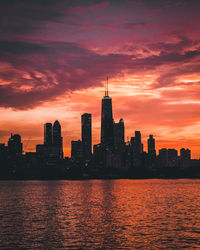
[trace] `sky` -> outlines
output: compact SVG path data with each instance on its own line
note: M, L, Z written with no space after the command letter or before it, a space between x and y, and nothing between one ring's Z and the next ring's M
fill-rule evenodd
M141 131L144 149L147 150L147 141L149 134L153 134L156 141L156 149L167 148L190 148L192 152L192 158L200 158L200 1L196 0L105 0L100 1L90 0L0 0L0 143L7 143L10 133L21 134L24 151L35 151L36 144L43 143L43 128L45 123L59 120L62 127L63 144L65 156L70 156L71 140L78 140L81 136L81 113L92 113L92 122L93 144L100 143L101 100L104 94L105 76L109 75L109 94L112 98L114 118L117 123L123 117L125 124L125 134L126 140L134 135L135 130Z

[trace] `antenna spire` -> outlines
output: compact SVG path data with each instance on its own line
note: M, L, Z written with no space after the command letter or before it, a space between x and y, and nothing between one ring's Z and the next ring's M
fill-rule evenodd
M109 96L108 91L108 75L107 77L107 94L106 92L107 95L105 96Z
M106 97L110 96L108 94L108 76L107 76L105 84L105 97Z
M107 96L107 84L105 80L105 96Z

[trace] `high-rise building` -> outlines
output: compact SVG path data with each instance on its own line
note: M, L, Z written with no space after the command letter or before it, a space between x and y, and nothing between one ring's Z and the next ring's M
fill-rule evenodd
M189 149L181 148L180 151L180 167L184 169L185 168L186 168L190 167L191 161L191 150Z
M5 146L5 144L0 143L0 163L1 161L0 168L0 173L1 171L4 167L5 166L7 165L8 161L8 148L9 147Z
M84 160L89 160L91 158L92 148L92 133L91 118L91 114L86 113L81 116L81 130L82 138L83 156Z
M108 93L108 77L107 79L105 91L105 95L102 100L102 104L101 121L101 144L105 146L113 147L114 141L114 135L113 126L114 120L113 122L112 104L112 100Z
M178 167L178 151L175 149L168 149L168 166L171 167Z
M97 166L101 166L102 167L104 165L105 161L105 148L101 145L103 144L97 144L93 146L93 157L94 155L93 159L95 163L96 168Z
M115 148L119 148L120 146L124 146L124 120L122 119L120 119L118 123L114 123L114 144Z
M21 155L22 153L22 149L21 136L17 134L11 134L11 137L9 138L8 145L8 150L10 154L15 155Z
M140 131L135 131L135 137L131 137L131 145L133 149L133 152L136 154L142 154L143 150L143 144L141 142L141 135Z
M168 167L168 150L165 148L163 148L159 150L158 160L160 168L161 167Z
M131 143L132 159L132 163L133 167L137 167L136 168L141 166L141 159L143 151L143 144L141 142L141 135L140 131L135 131L135 137L131 137Z
M50 123L46 123L44 126L44 144L47 145L52 145L52 138L53 140L52 135L53 137L52 128L52 124Z
M83 148L82 141L80 140L76 140L78 141L72 141L71 144L71 158L72 158L74 162L79 163L81 163L83 158Z
M61 128L60 124L58 120L57 119L54 123L53 128L53 146L57 148L58 150L58 155L61 160L63 157L63 143L61 133Z
M191 160L191 150L189 149L181 148L180 151L180 158L183 159Z
M153 135L149 135L148 144L148 153L151 157L155 157L156 156L155 143L155 138L154 140Z

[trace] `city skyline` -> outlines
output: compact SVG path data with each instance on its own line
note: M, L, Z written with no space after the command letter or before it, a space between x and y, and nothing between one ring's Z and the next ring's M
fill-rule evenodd
M112 99L109 95L108 80L108 75L104 87L104 96L102 97L101 114L101 125L99 142L95 145L92 141L92 114L88 113L81 114L81 134L80 138L76 140L74 139L69 143L71 144L70 151L70 156L66 156L75 159L83 159L83 161L90 161L93 153L95 156L94 146L106 148L112 151L118 150L121 147L130 145L131 146L136 147L137 154L147 153L151 157L156 157L160 155L160 152L171 151L175 151L176 157L183 155L188 152L191 160L191 151L187 146L186 148L182 147L180 149L163 147L157 149L154 135L150 134L146 141L142 140L142 136L141 131L135 130L131 137L127 136L127 141L124 136L125 132L124 119L121 117L118 123L114 121L113 114ZM30 152L37 152L38 148L43 148L43 146L50 149L50 152L56 148L56 153L59 159L63 159L64 156L63 151L63 141L61 125L57 119L53 124L49 122L44 124L43 133L44 131L43 140L44 144L39 144L35 145L35 149ZM11 133L10 137L7 143L8 148L9 147L9 143L12 139L16 137L18 142L19 141L18 137L20 137L20 144L19 148L22 147L23 143L21 143L21 135L13 133ZM21 152L28 153L28 152L21 148Z
M124 134L126 133L126 128L124 124L124 120L122 117L119 119L119 123L116 123L113 112L112 99L109 95L108 86L108 76L107 76L104 87L104 95L102 98L101 113L101 117L105 115L102 114L106 111L103 111L105 106L105 101L109 101L108 105L108 109L112 110L110 115L108 110L107 110L113 124L112 131L113 135L111 137L111 143L109 142L110 135L108 132L110 132L110 128L106 128L107 131L108 142L102 141L102 126L102 117L101 119L100 124L99 140L95 141L95 144L92 140L93 130L92 121L92 117L91 119L92 114L88 113L81 114L80 119L80 137L73 138L70 142L69 154L65 155L64 152L63 138L61 130L62 124L56 119L53 124L48 121L43 125L43 137L41 143L34 145L34 148L30 151L26 149L31 137L26 141L21 138L22 142L25 141L24 145L25 149L23 149L23 153L30 152L35 152L38 145L43 145L42 142L46 145L54 145L55 138L54 133L54 126L58 124L60 132L59 131L59 136L61 139L61 146L63 150L61 154L61 158L64 157L71 157L72 151L72 142L76 142L78 141L82 142L84 137L83 134L84 129L83 122L84 116L90 116L90 125L91 135L89 136L91 141L91 145L89 147L93 154L93 146L100 144L106 144L104 145L114 144L114 126L119 125L122 121L123 125L123 140L120 141L120 143L124 142L125 143L131 143L131 139L132 139L135 133L139 133L140 140L142 147L142 151L146 152L151 155L150 149L152 144L151 140L153 140L153 147L156 151L155 154L158 155L159 151L165 149L175 149L180 153L182 149L187 149L191 147L188 145L184 146L180 146L180 148L168 147L167 146L159 147L157 145L157 141L154 134L146 133L148 134L145 139L140 130L134 130L132 134L126 138L125 138ZM18 133L11 131L8 138L13 135L18 136ZM9 139L3 142L1 140L0 143L4 143L8 146ZM190 157L193 159L200 159L200 157L195 158L195 157ZM46 130L51 134L50 137ZM86 138L88 135L86 133ZM192 151L190 155L192 156ZM108 119L108 123L110 123L109 121ZM50 131L47 130L50 129ZM120 137L120 135L117 136ZM172 144L173 146L173 141Z
M45 123L58 120L62 127L63 144L65 156L70 156L71 141L81 139L81 115L85 113L92 113L93 132L92 137L93 145L99 143L101 122L101 99L104 93L105 76L109 74L110 95L112 96L114 120L124 119L125 129L125 141L133 136L135 131L141 131L145 151L147 151L147 139L151 133L156 140L156 149L167 148L191 148L192 158L200 158L200 102L199 89L200 77L199 73L200 55L199 2L194 0L190 1L139 1L91 1L70 1L62 0L57 3L53 1L30 1L28 6L25 0L18 4L10 0L0 2L2 20L0 27L2 34L0 41L1 48L0 63L0 143L6 143L10 137L10 133L21 135L25 151L35 151L35 145L43 143L43 127Z
M130 140L126 141L124 137L125 132L124 119L120 118L119 122L115 122L113 115L112 98L109 94L108 87L108 76L105 85L105 93L102 98L101 107L101 135L98 144L92 144L92 114L88 113L81 114L81 139L71 141L71 157L63 157L63 147L62 126L57 119L53 124L48 122L44 124L44 139L42 144L37 144L34 152L24 152L20 134L11 134L7 145L0 143L0 157L3 166L1 170L1 178L65 178L132 178L174 178L199 176L199 165L200 159L191 159L191 149L181 147L180 154L176 148L161 148L157 153L155 148L156 142L152 133L147 140L147 150L145 152L141 132L136 130L134 136L131 136Z

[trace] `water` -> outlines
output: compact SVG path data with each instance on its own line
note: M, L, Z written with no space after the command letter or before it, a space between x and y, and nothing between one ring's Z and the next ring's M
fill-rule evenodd
M51 249L68 248L72 249L81 248L85 249L92 248L97 248L116 249L121 248L132 249L136 248L145 249L171 248L175 249L188 248L200 248L200 180L88 180L84 181L0 181L0 249L13 249L17 248L30 249Z

